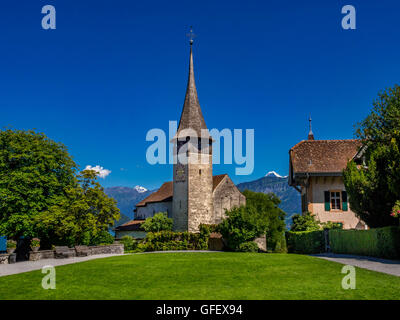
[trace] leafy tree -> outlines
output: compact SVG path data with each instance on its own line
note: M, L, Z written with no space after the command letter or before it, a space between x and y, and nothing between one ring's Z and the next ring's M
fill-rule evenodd
M252 192L247 190L242 193L246 196L246 206L236 207L226 212L227 218L222 221L218 228L219 231L227 241L228 247L233 250L238 250L241 244L251 241L260 236L267 233L267 244L269 239L277 241L282 237L285 229L285 225L284 221L285 213L278 207L280 200L273 194L267 194Z
M365 120L357 125L356 136L363 141L363 165L356 164L354 161L350 161L344 171L344 181L346 189L349 194L349 201L353 211L364 221L371 227L380 227L399 224L394 217L390 215L393 207L400 198L400 87L397 85L378 94L378 99L374 101L372 110Z
M296 214L292 216L292 222L290 231L296 231L294 232L303 231L312 231L321 230L321 226L319 221L314 218L316 217L309 212L308 212L304 215Z
M66 188L64 196L58 198L58 202L36 216L36 221L41 238L46 239L53 244L60 243L72 245L81 244L92 244L96 242L96 238L104 238L104 234L110 226L114 225L114 221L119 219L120 212L116 205L116 201L105 194L104 189L97 181L97 173L92 170L83 170L77 177L77 185ZM106 241L110 242L110 236Z
M153 217L148 217L142 225L143 229L147 232L172 231L173 221L170 217L169 219L166 212L158 212L160 213L156 213Z
M0 131L0 233L14 239L21 236L34 237L37 233L35 219L40 213L57 203L65 194L65 189L73 187L75 182L74 174L76 165L63 144L52 141L43 134L32 131L14 130L9 129Z
M37 237L41 238L41 247L49 247L53 244L87 244L102 236L119 216L119 211L114 200L106 196L103 189L96 180L96 173L92 171L84 171L80 174L76 174L77 166L63 144L55 142L44 135L31 130L27 131L7 129L0 132L0 233L14 239L24 236L28 238Z
M285 232L286 228L285 220L286 214L284 211L279 208L281 201L275 194L271 193L267 194L254 192L246 190L242 193L246 196L246 202L247 206L251 206L255 207L258 212L263 212L266 216L268 222L266 232L267 245L271 250L276 251L282 252L286 250L286 244L284 232Z

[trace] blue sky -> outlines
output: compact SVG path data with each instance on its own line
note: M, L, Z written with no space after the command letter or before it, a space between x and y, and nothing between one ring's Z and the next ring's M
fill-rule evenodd
M353 137L353 125L367 115L378 92L399 82L400 24L398 18L400 7L399 1L333 1L203 1L114 1L20 0L0 3L0 93L1 127L10 126L16 129L36 129L65 144L80 167L99 165L113 172L100 182L105 186L129 186L142 185L148 188L157 188L162 182L172 178L172 166L164 165L153 166L146 163L146 150L150 143L145 141L146 132L153 128L168 129L168 120L179 120L186 88L189 46L186 34L191 24L197 36L194 46L195 75L200 102L208 128L253 128L255 132L255 169L251 176L235 176L235 166L214 165L214 174L229 173L235 182L254 180L272 169L285 176L288 171L288 149L307 136L309 113L313 119L313 130L317 139L341 139ZM357 14L357 30L343 30L341 26L341 8L348 3L355 6ZM57 30L42 30L41 25L41 8L48 3L56 7Z

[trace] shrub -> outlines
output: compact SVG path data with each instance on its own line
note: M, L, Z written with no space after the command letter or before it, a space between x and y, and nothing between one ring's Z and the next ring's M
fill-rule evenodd
M307 213L303 215L297 214L293 215L292 218L291 231L295 232L308 231L314 231L321 230L321 226L319 221L309 212L307 212Z
M135 250L137 247L137 242L131 236L127 235L125 237L124 235L120 241L124 246L124 250L125 252Z
M236 251L241 252L258 252L258 245L253 241L249 241L247 242L241 243L236 250Z
M7 240L7 249L12 249L16 248L17 243L15 242L17 241L11 240Z
M96 236L92 237L90 241L90 245L103 245L110 244L114 243L114 238L108 231L102 230L104 231L99 232Z
M168 231L172 230L173 222L172 218L168 218L168 216L166 212L158 212L160 213L156 213L153 217L148 217L142 225L143 229L147 232L153 232Z
M310 231L294 232L290 231L286 233L287 248L289 253L296 253L307 254L320 253L325 251L325 240L324 231Z
M392 259L399 258L400 256L400 230L398 227L390 226L388 227L378 228L367 230L330 230L329 233L331 251L336 253L362 255Z
M391 215L393 217L399 217L400 219L400 201L396 201L396 202L392 210Z
M222 221L218 227L218 231L222 234L223 238L227 241L227 246L232 250L237 250L240 244L251 241L265 233L268 225L268 221L264 215L259 213L254 206L242 206L240 207L236 207L226 212L227 218Z
M40 247L40 239L36 238L33 238L31 241L31 247Z
M278 241L276 241L274 246L273 247L272 251L276 253L287 253L287 248L286 239L284 234L281 234L280 240L279 238ZM267 246L268 244L268 239L267 241Z
M343 229L343 225L344 224L335 222L329 221L328 222L322 223L321 224L324 230L335 229L341 229L339 230Z
M206 228L199 233L179 232L165 231L155 232L151 232L147 233L146 237L142 245L140 245L140 249L146 251L156 251L179 250L208 250L208 245L209 233Z

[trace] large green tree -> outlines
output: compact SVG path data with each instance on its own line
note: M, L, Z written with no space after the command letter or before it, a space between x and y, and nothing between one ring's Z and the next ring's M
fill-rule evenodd
M77 177L77 185L65 188L65 196L59 197L58 202L36 216L36 224L40 237L47 240L47 244L66 244L71 245L84 244L88 245L103 232L107 230L109 226L113 225L115 220L119 220L120 212L116 205L116 201L105 194L104 189L97 181L96 172L92 170L83 170Z
M379 227L398 224L398 220L390 215L395 202L400 199L400 87L397 85L380 93L373 104L373 109L366 119L357 125L356 136L363 141L363 164L358 164L351 160L344 171L344 182L348 193L352 210L371 227Z
M0 234L10 238L27 237L41 237L41 246L48 246L52 244L72 244L89 243L112 225L119 217L119 211L114 200L105 195L103 188L96 180L96 172L87 169L77 175L77 167L64 145L53 141L43 134L32 131L12 130L0 130Z
M0 234L13 238L21 236L31 237L36 236L34 218L40 213L56 203L59 198L64 196L65 189L74 185L74 172L77 166L68 153L66 147L60 143L52 141L43 134L32 131L13 130L9 129L0 131Z

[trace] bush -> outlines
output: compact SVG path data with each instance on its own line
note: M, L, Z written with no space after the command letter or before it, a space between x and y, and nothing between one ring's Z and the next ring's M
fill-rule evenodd
M6 245L7 249L12 249L16 248L17 243L15 242L17 241L11 240L7 240L7 244Z
M236 251L241 252L258 252L258 245L253 241L247 241L249 242L245 242L239 245Z
M124 246L124 250L125 252L135 250L137 247L137 242L131 236L127 235L125 237L124 235L120 241Z
M156 213L153 217L148 217L142 225L143 229L147 232L171 231L173 226L173 221L170 217L169 219L167 213L163 212L158 212L160 213Z
M223 238L227 241L227 245L231 250L236 251L240 245L240 244L251 241L265 233L269 221L262 215L260 215L254 207L244 206L240 207L236 207L226 212L227 218L222 221L218 227L218 231L222 234Z
M378 228L367 230L329 230L330 244L332 252L336 253L361 255L392 259L400 258L400 230L398 227L390 226L388 227Z
M292 216L292 221L291 228L290 230L294 232L309 231L316 231L321 230L321 226L320 222L316 219L314 214L313 216L310 212L306 212L306 214L304 215L296 214Z
M320 253L325 251L325 242L324 231L310 231L294 232L290 231L286 232L286 236L287 246L288 252L293 253L309 254Z
M99 232L98 234L90 239L90 245L95 245L93 246L99 245L103 245L110 244L114 243L114 238L109 232L104 230L104 231Z
M271 233L267 233L266 235L267 251L269 252L282 253L286 253L287 251L286 243L285 234L284 232L273 232Z
M274 246L273 247L272 251L275 253L287 253L287 246L286 239L284 234L281 234L280 240L279 238L278 241L276 241ZM267 244L268 246L268 242L267 240Z
M40 247L40 239L36 238L33 238L31 241L31 247Z
M156 233L151 232L147 233L146 237L141 245L139 245L139 249L145 251L157 251L180 250L208 250L209 229L208 231L205 227L200 233L178 232L167 231L155 232Z

